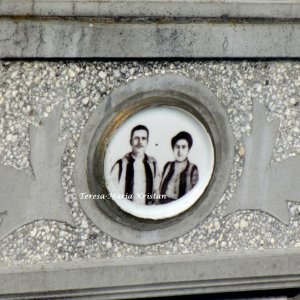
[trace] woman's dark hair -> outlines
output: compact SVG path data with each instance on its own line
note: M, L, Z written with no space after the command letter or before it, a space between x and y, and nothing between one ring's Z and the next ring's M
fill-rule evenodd
M176 136L175 136L171 139L171 143L172 147L173 150L176 143L178 140L182 140L183 139L187 141L189 148L189 149L191 148L193 144L193 140L191 135L188 133L184 131L179 132Z

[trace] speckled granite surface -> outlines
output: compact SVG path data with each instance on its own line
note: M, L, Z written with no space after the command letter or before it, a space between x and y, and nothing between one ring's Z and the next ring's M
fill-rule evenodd
M271 215L261 211L240 211L225 217L224 210L234 191L242 173L244 161L244 150L241 135L251 133L252 111L252 104L255 99L266 107L269 120L277 118L281 121L272 160L272 164L300 153L300 61L274 61L258 62L236 61L172 61L160 61L74 62L68 61L46 62L13 62L1 61L0 69L0 162L31 174L29 155L29 126L35 126L52 111L54 106L63 101L60 139L67 139L67 145L62 160L62 183L66 201L72 213L76 226L72 227L64 223L48 220L35 221L11 233L0 242L0 266L95 259L100 258L127 257L241 250L271 248L300 247L300 202L287 202L290 213L290 221L288 226L282 223ZM122 243L108 236L92 224L81 209L78 200L75 196L75 189L72 177L78 140L81 132L91 112L115 87L139 77L166 73L177 73L198 81L208 87L217 97L227 110L236 140L235 161L227 191L206 220L196 228L182 237L164 243L147 246L138 246Z

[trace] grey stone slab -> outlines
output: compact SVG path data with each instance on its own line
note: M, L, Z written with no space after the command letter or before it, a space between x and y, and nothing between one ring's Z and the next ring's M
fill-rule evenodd
M237 189L229 203L226 212L231 213L239 209L259 209L268 212L287 224L289 221L289 216L286 201L300 201L300 187L299 183L300 155L293 157L287 159L274 165L270 165L271 160L277 136L279 132L280 121L278 119L268 122L266 118L266 109L261 105L254 101L253 110L253 126L251 136L244 136L245 154L245 164L243 174Z
M0 11L1 15L18 15L51 16L88 16L101 17L108 16L113 17L124 16L129 17L136 16L143 17L147 16L164 17L218 17L251 18L298 18L300 15L300 3L297 1L290 1L286 0L278 1L271 0L259 1L245 1L241 0L233 1L220 1L196 0L184 1L186 0L168 1L133 0L125 1L114 0L106 1L89 1L83 0L75 1L69 0L65 1L37 0L26 0L21 2L17 0L2 0L0 4Z
M36 220L45 219L52 219L67 222L73 225L74 223L70 212L65 201L61 181L61 157L64 151L66 142L58 143L59 122L62 105L58 106L48 119L45 120L40 128L36 128L32 127L30 131L31 149L31 163L34 174L34 179L24 171L15 169L9 166L0 165L0 213L2 217L0 224L0 240L12 231L26 224Z
M42 299L57 298L70 299L75 297L81 299L126 299L142 297L181 295L201 293L219 293L223 292L261 290L285 288L298 288L300 283L300 261L299 250L293 249L219 253L210 254L158 257L131 258L73 263L65 263L58 265L39 265L6 269L0 270L0 299Z
M241 57L245 58L258 57L300 57L300 25L298 21L282 23L252 21L248 22L199 21L190 23L171 22L167 23L127 22L123 22L88 19L75 20L43 19L15 19L1 17L0 22L0 58L61 57L72 58L76 57L85 58L89 57L110 58L120 57L124 58L137 57L143 58L158 57L201 57L205 58L216 57Z

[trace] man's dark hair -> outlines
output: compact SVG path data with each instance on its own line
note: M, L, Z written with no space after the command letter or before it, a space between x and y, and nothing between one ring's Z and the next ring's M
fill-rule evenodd
M187 141L189 148L189 149L191 148L193 144L193 140L191 135L188 133L184 131L179 132L176 136L175 136L171 139L171 143L172 147L173 150L176 143L178 140L182 140L183 139Z
M139 125L135 126L131 131L130 140L130 142L132 138L135 131L140 130L145 130L147 133L147 139L149 139L149 131L147 127L143 125Z

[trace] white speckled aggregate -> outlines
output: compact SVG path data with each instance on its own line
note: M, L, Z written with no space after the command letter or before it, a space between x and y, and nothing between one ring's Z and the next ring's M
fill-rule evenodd
M281 123L271 163L275 163L300 153L300 63L296 61L271 61L263 62L231 61L189 61L107 62L31 62L1 61L0 66L0 163L31 173L29 157L29 127L38 125L42 118L46 118L56 104L60 102L64 103L61 122L61 139L68 137L68 144L62 159L62 183L66 199L76 224L75 228L60 222L39 220L20 228L0 241L0 266L82 260L86 259L162 255L271 248L300 247L300 203L287 202L290 213L290 224L286 226L270 215L260 211L241 211L224 217L224 209L234 191L243 168L244 154L242 135L251 133L252 103L255 99L266 106L268 113L268 119L280 118ZM75 190L72 178L77 146L80 134L92 110L116 87L138 77L166 73L177 73L199 81L210 89L217 97L227 110L236 140L235 161L227 191L209 217L198 227L181 237L164 243L147 246L136 246L120 242L108 236L91 223L80 207L78 199L74 198Z

